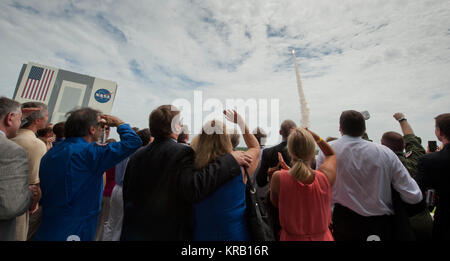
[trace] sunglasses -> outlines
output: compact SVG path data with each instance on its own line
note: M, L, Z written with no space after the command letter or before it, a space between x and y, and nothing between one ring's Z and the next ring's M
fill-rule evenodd
M97 126L101 128L104 128L106 124L105 122L99 121L98 123L97 121Z

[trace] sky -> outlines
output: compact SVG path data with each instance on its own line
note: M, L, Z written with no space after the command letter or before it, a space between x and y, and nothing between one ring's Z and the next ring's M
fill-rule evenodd
M40 1L22 1L2 0L0 4L0 96L12 97L22 65L32 62L118 82L118 90L111 113L139 128L148 127L148 114L157 106L183 99L193 104L195 93L200 93L203 100L213 99L226 106L226 99L239 99L255 101L277 101L273 108L279 115L269 118L270 124L268 145L275 144L281 140L277 130L283 119L291 119L300 125L301 113L294 66L291 50L295 49L308 108L310 112L310 128L323 137L333 136L339 137L339 116L342 111L350 109L370 112L371 118L366 121L368 136L377 143L385 131L402 131L392 116L396 112L403 112L425 147L427 140L436 140L434 133L434 116L449 112L450 82L450 1L436 0L405 0L339 1L295 0L197 1L193 0L75 1L52 0ZM247 121L255 120L256 115L248 113L245 117ZM200 116L202 120L208 114L217 112L205 110ZM183 119L196 117L193 111ZM191 126L195 125L193 121L184 123Z

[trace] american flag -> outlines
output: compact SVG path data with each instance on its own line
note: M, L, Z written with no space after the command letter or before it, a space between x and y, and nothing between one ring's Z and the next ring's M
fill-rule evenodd
M21 96L22 98L43 101L45 101L47 96L50 84L54 76L55 71L50 69L38 67L39 66L32 66L29 74L24 88Z

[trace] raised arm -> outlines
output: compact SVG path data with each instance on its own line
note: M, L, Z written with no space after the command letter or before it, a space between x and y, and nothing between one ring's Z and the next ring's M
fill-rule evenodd
M403 135L403 139L405 144L406 157L409 164L407 168L411 176L415 179L417 179L417 167L418 161L421 156L425 155L426 152L424 148L421 144L421 141L419 137L415 136L412 128L406 119L403 113L396 113L393 115L394 119L398 121L401 127Z
M413 160L417 165L417 162L418 158L426 154L425 150L421 144L421 141L419 137L415 136L415 135L412 128L405 117L403 113L395 113L393 117L398 121L401 127L404 137L403 137L405 144L405 150L408 154L410 152L412 153L406 157L411 160Z
M258 165L259 161L260 145L257 140L255 136L249 131L248 127L242 117L235 111L228 110L223 112L228 120L237 124L240 128L245 142L248 148L246 154L250 155L253 160L248 169L249 175L253 175Z
M413 130L405 117L403 113L398 112L393 115L393 116L399 123L402 130L402 132L404 136L410 134L414 135L414 134Z
M336 155L334 151L330 145L318 135L312 131L308 129L307 129L312 135L323 154L325 158L324 158L323 162L317 169L324 173L327 177L331 186L334 184L336 177L336 167L337 169Z
M90 152L93 159L94 169L97 169L102 172L102 173L126 158L134 152L142 145L142 141L132 128L116 117L107 115L103 115L102 118L106 120L108 126L117 127L117 131L120 136L120 142L112 142L105 146L92 145Z

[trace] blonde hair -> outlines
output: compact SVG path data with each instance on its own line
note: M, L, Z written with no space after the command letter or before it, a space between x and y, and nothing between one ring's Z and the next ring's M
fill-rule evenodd
M200 135L196 135L198 136L193 137L191 141L190 145L193 149L195 152L197 149L197 143Z
M229 134L227 133L225 124L222 122L217 120L213 120L208 122L203 126L202 133L196 137L196 140L192 146L196 153L195 162L194 164L195 168L200 169L215 161L220 157L228 153L232 152L232 146ZM210 128L211 126L215 130L212 134L211 132L204 129Z
M310 160L314 157L315 153L315 141L312 135L306 130L302 128L297 128L291 131L288 137L287 144L288 151L291 157L292 161L292 167L289 172L295 179L303 182L307 180L311 174L308 163L309 159Z

